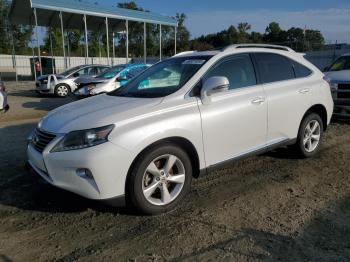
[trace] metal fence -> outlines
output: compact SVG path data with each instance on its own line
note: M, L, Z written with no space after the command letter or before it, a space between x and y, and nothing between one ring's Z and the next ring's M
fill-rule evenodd
M30 62L33 56L26 56L20 55L16 56L8 55L0 55L0 79L7 80L32 80L34 71L33 64ZM350 53L350 45L346 44L338 44L325 46L323 50L317 51L307 52L305 58L307 59L315 65L321 70L328 66L338 57L346 53ZM90 64L95 64L114 65L126 63L126 57L112 58L108 59L107 57L89 57L87 63ZM59 74L64 71L64 57L60 56L54 56L55 66L51 69ZM68 68L85 64L85 57L67 57L67 64ZM152 64L160 60L158 57L148 57L147 62ZM145 59L141 58L134 58L129 60L132 62L138 62L142 63Z
M18 77L18 80L32 80L34 71L33 64L30 63L33 58L33 56L26 56L20 55L16 56L8 55L0 55L0 79L7 80L14 80ZM90 64L101 64L106 65L110 64L116 65L126 63L126 58L112 58L108 59L104 57L89 57L87 63ZM48 71L53 72L61 73L65 70L64 65L64 57L58 56L53 57L55 62L53 67ZM85 64L85 57L67 57L67 62L68 68L69 68ZM50 59L52 57L46 57Z

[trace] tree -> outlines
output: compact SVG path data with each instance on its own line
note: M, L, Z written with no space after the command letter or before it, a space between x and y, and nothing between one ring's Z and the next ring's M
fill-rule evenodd
M264 35L258 32L254 32L249 33L251 27L250 23L238 23L237 29L232 25L227 29L217 33L205 35L199 37L191 40L191 47L195 50L206 50L214 48L220 48L231 44L242 43L265 43L285 45L289 46L295 50L300 52L320 50L324 44L324 39L320 31L316 30L305 30L293 27L286 31L281 28L277 22L272 22L267 26Z
M176 15L176 19L178 24L177 31L177 50L180 52L184 51L189 50L190 46L190 33L186 27L185 25L186 15L183 13L177 13Z
M248 41L249 35L247 32L251 29L251 25L246 22L242 23L239 23L238 26L239 35L238 36L238 43L246 43Z
M10 25L8 18L8 14L10 6L8 1L4 0L0 0L0 40L1 38L0 45L0 53L4 54L8 54L12 53L12 39L15 48L16 54L27 54L31 52L28 45L31 40L33 30L34 29L30 26Z
M263 35L261 33L257 32L254 32L253 30L249 36L249 42L254 43L262 43L263 41Z
M310 51L314 51L319 50L322 48L325 42L324 38L320 31L316 30L305 30L306 49L306 50Z
M267 27L265 31L264 38L263 38L265 42L274 43L282 42L281 35L283 31L277 22L271 22Z

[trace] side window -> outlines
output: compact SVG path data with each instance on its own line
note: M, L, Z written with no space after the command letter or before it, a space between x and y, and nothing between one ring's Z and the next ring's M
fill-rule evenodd
M97 70L97 74L101 74L102 73L108 69L108 67L98 67L96 68Z
M287 58L281 55L270 53L256 53L254 54L259 71L260 78L262 83L267 83L286 80L295 78L293 67L291 61Z
M145 67L141 66L139 67L137 67L133 69L128 72L129 73L128 76L130 78L132 78L138 75L145 70Z
M88 71L87 74L90 75L96 75L97 73L97 68L95 67L90 67L89 69L88 67Z
M312 71L308 68L303 65L300 64L294 61L292 61L292 62L294 69L296 78L301 78L306 77L312 74Z
M84 68L80 70L73 75L85 76L83 75L88 75L89 69L91 68Z
M231 58L226 58L212 69L209 72L205 77L205 79L215 76L224 76L228 78L230 85L230 89L235 89L250 86L256 85L257 81L256 80L254 68L251 60L249 54L241 54L243 55L238 55L230 57Z

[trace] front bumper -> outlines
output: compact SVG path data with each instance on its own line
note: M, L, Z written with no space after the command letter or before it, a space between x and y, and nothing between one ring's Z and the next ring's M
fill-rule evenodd
M55 138L41 154L29 143L27 148L28 162L34 171L49 183L55 186L74 193L89 199L99 200L111 202L111 199L118 199L119 204L125 193L125 185L127 173L132 162L132 157L130 152L117 146L110 142L105 143L97 146L80 150L76 150L61 152L50 153L50 151L60 138ZM91 171L92 177L84 177L77 174L78 169L85 169Z
M350 117L350 99L334 99L334 110L333 115L337 116Z

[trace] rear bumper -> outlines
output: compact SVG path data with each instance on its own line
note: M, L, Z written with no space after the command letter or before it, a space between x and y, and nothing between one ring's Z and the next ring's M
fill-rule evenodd
M37 93L46 94L53 94L54 92L53 88L48 87L48 84L42 84L37 82L35 86L35 90Z

